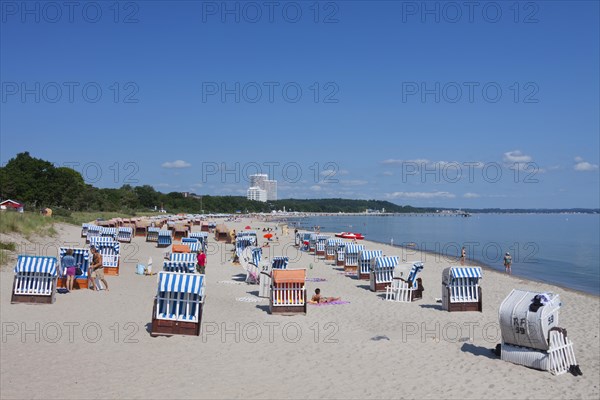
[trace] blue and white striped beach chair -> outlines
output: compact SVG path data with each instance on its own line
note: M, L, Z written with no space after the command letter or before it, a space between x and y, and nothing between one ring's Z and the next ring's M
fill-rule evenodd
M410 302L422 298L423 287L418 277L424 266L423 262L418 261L413 263L413 265L406 279L395 276L389 286L386 286L386 300L400 302Z
M155 227L148 227L147 229L146 238L146 242L158 242L158 236L160 229L161 228Z
M182 244L187 245L192 253L198 253L200 250L201 246L199 240L196 238L192 238L186 237L188 238L182 238L181 241Z
M362 280L369 280L370 278L371 264L371 260L377 257L381 257L383 254L382 250L362 250L359 255L358 278Z
M480 267L472 266L460 267L456 266L447 268L442 271L442 309L449 311L482 311L482 296L480 282L482 278L482 272Z
M72 255L76 261L76 265L80 267L83 273L75 276L74 288L88 288L88 283L87 281L88 277L88 273L91 257L90 250L86 248L61 247L59 250L59 265L61 260L65 256L68 249L74 250ZM59 276L64 278L66 275L66 271L62 270L62 265L59 269ZM59 282L60 287L64 286L63 282Z
M158 275L158 287L153 309L151 335L153 336L162 334L169 335L194 335L199 336L202 316L202 310L205 298L205 275L161 271Z
M254 246L255 244L255 240L253 237L249 236L242 236L240 237L238 236L235 243L236 247L236 253L239 259L242 255L242 252L248 247Z
M206 250L208 242L208 233L206 232L190 232L188 238L194 238L198 239L199 242L202 250L206 252Z
M86 235L86 243L90 243L92 239L92 238L97 237L101 235L102 227L92 224L88 224Z
M118 230L117 237L118 241L122 242L126 242L130 243L132 239L133 235L133 228L131 227L119 227Z
M167 261L165 260L163 264L163 271L172 272L185 273L190 274L195 273L196 269L196 262L188 261Z
M58 273L57 268L57 259L54 257L23 255L19 255L14 270L15 274L11 299L11 303L41 303L50 304L54 302L55 297L57 277Z
M88 228L90 224L88 223L84 223L82 224L81 237L87 237Z
M271 268L272 270L277 269L287 269L289 261L289 257L273 257L272 259Z
M325 250L327 241L329 238L329 236L323 235L317 235L315 245L315 255L325 257Z
M113 240L117 240L117 228L115 227L102 227L101 232L101 236L104 237L112 238Z
M339 238L328 238L326 242L325 249L325 259L328 260L334 260L336 259L338 246L343 242L343 240Z
M344 264L344 271L350 273L357 273L358 269L358 261L360 252L364 249L364 245L360 244L351 243L347 243L345 247Z
M171 231L169 230L160 230L158 233L157 243L157 247L167 247L171 245L172 243L172 238Z
M102 256L102 261L104 268L105 275L119 275L120 255L120 243L112 238L110 237L93 237L90 242L90 246L94 246Z
M309 237L308 242L309 242L308 247L308 252L312 254L316 253L316 249L317 235L316 233L309 233Z
M343 242L338 245L338 247L336 253L336 266L343 266L345 261L345 247L347 243Z
M390 286L394 277L394 270L400 260L396 256L386 257L374 257L372 260L370 275L370 290L375 292L386 291L386 286Z

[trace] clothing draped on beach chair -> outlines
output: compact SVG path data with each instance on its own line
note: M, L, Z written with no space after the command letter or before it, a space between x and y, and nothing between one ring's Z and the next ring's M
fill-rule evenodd
M382 257L383 253L382 250L363 250L359 253L359 275L368 275L371 270L371 260L377 257Z
M59 255L60 261L65 256L68 249L74 250L72 256L74 257L76 262L76 266L80 267L83 273L82 275L77 275L76 278L87 278L90 262L90 250L85 248L79 248L61 247L59 250ZM62 265L61 270L60 276L66 276L66 270L62 270Z
M364 249L364 245L362 245L351 243L347 243L345 247L345 257L344 261L346 266L358 266L358 261L359 253Z
M194 322L198 322L200 305L204 302L205 280L205 275L160 271L158 275L158 286L156 314L156 319Z
M421 297L420 293L416 296L417 291L419 291L417 280L419 274L423 269L425 265L421 262L414 262L412 267L406 279L395 277L393 278L390 286L386 286L386 300L400 302L410 302Z
M117 235L118 241L123 242L131 242L133 234L133 228L131 227L119 227L118 230Z
M17 261L14 271L15 275L14 294L18 295L52 296L54 292L57 275L57 259L54 257L41 256L19 255Z

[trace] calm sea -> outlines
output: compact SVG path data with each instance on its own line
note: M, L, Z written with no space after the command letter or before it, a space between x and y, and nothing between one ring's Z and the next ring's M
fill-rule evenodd
M290 219L306 230L319 225L321 232L360 232L369 240L382 243L398 245L411 245L403 252L410 258L411 247L457 258L458 266L461 247L465 245L468 257L499 271L505 271L502 263L505 252L510 252L513 258L512 271L514 275L578 290L600 296L600 215L588 214L473 214L470 218L451 216L416 215L398 216L339 216Z

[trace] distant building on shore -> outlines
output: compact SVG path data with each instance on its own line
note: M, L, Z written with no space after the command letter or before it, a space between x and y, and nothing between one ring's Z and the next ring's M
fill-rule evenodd
M277 180L269 180L267 174L255 174L249 176L250 182L250 186L247 192L247 199L252 200L262 201L263 202L277 200Z

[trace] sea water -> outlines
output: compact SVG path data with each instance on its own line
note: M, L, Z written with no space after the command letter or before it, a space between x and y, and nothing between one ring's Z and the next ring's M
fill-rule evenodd
M313 217L294 219L302 230L318 226L321 232L358 232L363 234L367 240L399 246L408 246L401 251L410 259L411 249L430 251L452 258L451 265L460 265L460 253L463 245L467 252L467 265L470 260L504 272L503 260L505 252L510 252L513 261L511 269L514 275L582 291L600 296L600 214L474 214L470 217L442 216L435 214L413 214L409 215L379 216L374 215Z

